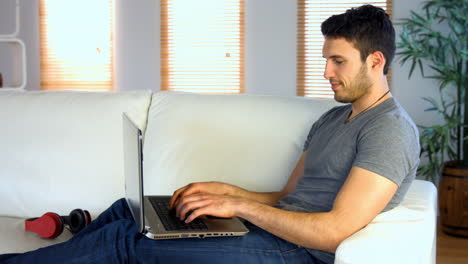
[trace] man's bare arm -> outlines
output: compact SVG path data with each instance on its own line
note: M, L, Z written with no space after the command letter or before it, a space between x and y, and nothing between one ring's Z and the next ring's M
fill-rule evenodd
M187 212L192 211L185 221L189 222L200 215L214 215L224 217L239 216L268 231L286 240L305 247L334 252L342 241L368 224L376 215L382 211L393 196L397 189L397 184L388 179L370 171L357 167L353 167L345 183L336 198L333 209L329 212L319 213L303 213L281 210L256 201L245 198L226 195L215 195L200 193L184 197L178 211L180 217L185 219Z

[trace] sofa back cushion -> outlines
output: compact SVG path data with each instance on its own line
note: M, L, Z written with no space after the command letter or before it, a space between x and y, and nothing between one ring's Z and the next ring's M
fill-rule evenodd
M281 189L287 181L301 154L306 137L313 123L327 110L337 104L331 100L308 99L296 97L289 97L250 95L221 95L193 94L177 92L158 92L153 95L152 102L148 116L148 125L144 141L144 186L145 194L172 194L177 188L192 182L216 180L231 183L254 191L272 191Z
M127 112L140 127L145 128L147 113L151 98L151 91L133 92L41 92L1 92L0 97L0 215L28 217L39 216L48 211L67 214L74 208L88 209L94 216L105 209L115 200L124 196L122 130L122 112Z

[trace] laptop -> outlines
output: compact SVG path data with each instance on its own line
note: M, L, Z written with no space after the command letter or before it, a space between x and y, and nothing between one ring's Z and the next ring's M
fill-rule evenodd
M125 194L126 200L139 231L147 237L153 239L201 238L210 237L242 236L250 232L238 217L230 218L219 218L207 216L202 216L187 224L176 217L174 211L169 209L169 203L171 196L145 196L143 185L143 171L142 132L133 122L126 113L123 113L123 134L124 154ZM164 177L164 175L152 175L155 177Z

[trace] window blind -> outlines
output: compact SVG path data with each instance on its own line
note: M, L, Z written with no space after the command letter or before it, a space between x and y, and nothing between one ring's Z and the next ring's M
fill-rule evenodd
M41 90L85 90L102 91L113 90L113 43L112 39L113 11L113 0L40 0L40 42Z
M244 88L244 0L204 0L200 1L186 0L161 0L161 90L173 90L206 93L242 93Z
M333 98L334 93L331 89L328 81L323 76L326 62L322 55L322 48L324 40L320 28L322 22L332 15L343 13L348 9L366 4L371 4L383 8L391 17L392 9L392 0L371 1L347 0L348 1L338 0L298 0L298 30L297 87L297 95L318 98Z

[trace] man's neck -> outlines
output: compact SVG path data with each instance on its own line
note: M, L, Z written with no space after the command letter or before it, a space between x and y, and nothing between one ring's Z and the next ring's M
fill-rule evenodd
M375 84L369 88L369 92L354 102L352 104L352 112L349 118L349 120L360 114L373 108L382 103L387 99L392 97L391 92L390 94L388 84L385 76L381 81Z

